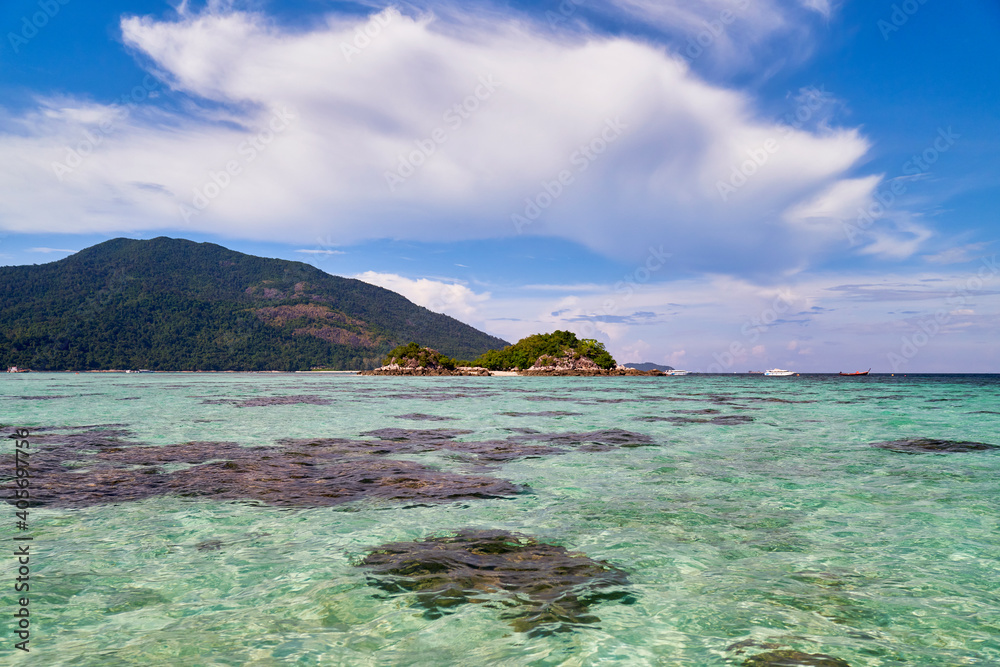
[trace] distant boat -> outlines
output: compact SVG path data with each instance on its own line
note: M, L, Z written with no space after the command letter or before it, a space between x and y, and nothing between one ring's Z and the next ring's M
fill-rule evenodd
M7 371L9 373L27 373L32 371L26 368L19 368L16 366L10 366Z
M687 375L691 372L684 370L678 370L672 369L670 370L664 371L664 374L670 376L680 376Z
M758 374L762 375L765 373L762 371L754 371L750 370L752 371L748 371L748 374Z
M862 371L848 373L840 372L839 375L842 376L864 376L869 374L871 369L866 370L862 372Z
M764 375L766 376L791 376L795 374L794 371L790 371L776 368L776 369L765 370Z

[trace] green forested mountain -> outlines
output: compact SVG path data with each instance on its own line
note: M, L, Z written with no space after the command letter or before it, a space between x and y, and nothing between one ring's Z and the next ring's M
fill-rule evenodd
M145 369L158 370L302 370L311 368L360 369L377 367L383 355L398 344L416 341L454 357L469 358L508 344L456 320L415 305L397 293L356 280L333 276L304 263L241 254L214 244L162 237L151 240L114 239L44 265L0 267L0 363L39 370Z

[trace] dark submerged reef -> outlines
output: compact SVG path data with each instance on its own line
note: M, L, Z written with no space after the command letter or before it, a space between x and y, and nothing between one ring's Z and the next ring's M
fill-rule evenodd
M397 415L394 418L421 421L453 421L458 419L455 417L443 416L418 413L409 413L411 414Z
M746 659L743 663L744 667L850 667L849 663L835 657L823 654L809 654L787 649L783 649L759 654Z
M620 429L575 433L518 433L502 440L462 441L456 438L472 432L460 429L415 429L383 428L361 434L375 439L322 438L281 440L271 446L245 447L233 442L192 442L153 447L130 439L133 434L120 424L75 427L55 427L32 431L31 442L40 446L32 452L32 465L37 477L45 480L32 495L31 504L70 507L139 500L160 495L251 501L275 506L304 507L331 506L366 498L408 502L450 502L464 499L511 497L526 489L496 477L442 471L414 462L385 458L393 455L445 451L463 460L497 463L523 458L565 454L572 448L594 452L656 444L649 436Z
M380 438L376 441L354 441L361 446L367 445L398 452L413 453L425 451L445 450L481 461L503 462L520 458L563 454L570 450L566 447L576 447L584 451L600 452L622 447L656 446L654 440L646 435L621 429L610 429L579 433L532 433L520 432L503 440L471 441L456 441L457 436L468 435L471 431L459 429L414 429L384 428L360 434Z
M53 429L32 434L31 443L46 444L32 453L32 466L35 476L44 481L32 495L31 504L70 507L139 500L159 495L172 495L220 500L254 501L274 506L309 507L336 505L365 498L410 502L449 502L463 499L509 497L524 490L508 481L492 477L443 472L417 463L381 458L368 442L334 440L308 442L290 441L278 446L249 448L226 442L194 442L164 446L145 446L123 440L129 433L121 429L61 433Z
M424 608L427 618L439 618L460 604L494 602L498 592L511 594L501 603L508 609L503 615L517 631L539 636L572 630L576 626L599 622L599 618L589 613L589 608L599 602L611 600L630 605L635 600L624 588L629 583L625 572L608 564L529 537L503 531L462 530L453 536L431 538L423 541L390 543L374 548L359 565L370 570L369 583L392 595L415 593L415 604Z
M294 395L292 396L256 397L244 399L210 399L202 401L203 404L229 404L239 407L262 407L278 405L293 405L300 404L323 405L331 405L334 400L314 395Z
M888 449L896 452L913 454L926 453L962 453L979 451L1000 450L999 446L983 443L925 438L916 438L872 443L873 447Z

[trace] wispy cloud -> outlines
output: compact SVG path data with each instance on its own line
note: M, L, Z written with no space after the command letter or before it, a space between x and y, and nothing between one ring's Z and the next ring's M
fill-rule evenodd
M293 252L308 254L319 255L343 255L347 253L344 251L329 249L297 249Z
M49 254L54 253L75 254L78 250L43 247L34 247L27 249L28 252Z
M982 243L968 244L947 249L932 255L925 255L924 259L928 262L936 264L957 264L966 263L979 258L979 257L989 244L984 242Z
M566 321L581 322L585 321L615 324L650 325L662 321L656 313L647 311L638 311L630 314L622 315L578 315Z
M786 60L799 61L808 58L812 51L812 31L817 18L828 19L834 11L828 0L700 0L693 2L686 0L606 0L598 6L604 6L607 12L622 13L655 29L674 39L674 50L687 60L710 65L720 71L767 71L772 63L761 61L762 54L768 53L766 46L781 46L776 49Z

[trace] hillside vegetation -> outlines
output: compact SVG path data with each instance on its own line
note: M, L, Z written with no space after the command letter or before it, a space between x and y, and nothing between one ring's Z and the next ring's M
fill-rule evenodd
M434 313L391 291L360 281L331 275L304 263L241 254L213 244L161 237L149 241L113 239L57 261L43 265L0 267L0 363L39 370L148 369L157 370L306 370L311 368L362 369L376 367L389 349L414 339L451 357L471 358L507 343L445 315Z

